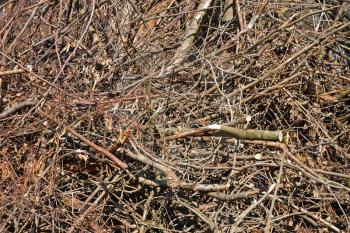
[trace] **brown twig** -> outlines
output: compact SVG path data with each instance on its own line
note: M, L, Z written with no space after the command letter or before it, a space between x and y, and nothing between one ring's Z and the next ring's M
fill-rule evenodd
M15 105L11 107L7 110L1 113L0 114L0 119L1 119L5 118L18 111L22 109L27 107L34 106L37 104L37 101L34 101L30 99L25 101L24 101Z
M77 137L80 140L94 149L99 152L105 155L116 164L116 165L122 169L126 169L127 168L127 164L126 164L117 158L112 153L105 149L97 145L82 135L77 132L73 129L67 126L66 125L66 130L70 133Z
M237 217L236 218L235 224L231 226L230 233L236 232L238 229L238 227L240 224L244 219L251 211L265 200L274 189L276 186L275 182L274 184L272 184L267 192L257 201L252 204L244 211Z
M0 77L3 76L7 76L16 74L20 74L26 72L25 70L21 69L14 69L16 70L11 70L0 72Z
M257 190L255 190L253 191L241 192L227 195L229 194L211 192L206 195L213 197L222 201L231 202L241 199L245 199L249 197L257 194L261 192Z
M68 126L65 126L66 130L73 135L83 142L91 147L95 150L105 155L112 161L120 168L122 169L126 169L128 167L127 164L126 164L117 158L112 153L105 149L97 145L82 135L77 132L72 128ZM59 125L61 124L56 120L41 110L39 110L40 113L54 122Z
M283 137L283 132L279 131L253 130L253 129L244 130L227 126L228 125L220 125L216 124L214 125L208 125L210 126L195 129L181 128L177 131L175 135L169 136L165 138L166 141L178 139L183 137L194 136L208 136L227 137L231 137L239 139L254 140L278 141L282 141ZM164 129L165 133L168 129Z
M181 188L187 190L198 191L209 192L227 190L230 186L230 184L207 184L189 183L181 181L178 177L177 177L175 172L169 168L155 161L154 161L139 153L137 154L134 153L129 150L125 150L125 155L126 155L131 158L140 162L153 167L162 172L163 172L167 179L167 185L171 188Z

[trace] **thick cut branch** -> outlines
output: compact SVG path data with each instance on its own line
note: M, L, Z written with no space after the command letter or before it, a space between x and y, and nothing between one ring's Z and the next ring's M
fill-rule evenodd
M188 128L182 128L175 130L175 128L164 129L163 132L166 134L172 131L176 134L166 137L165 140L173 140L184 137L193 136L206 136L227 137L240 139L247 140L252 140L275 141L283 141L283 133L280 131L276 131L258 130L250 129L246 130L230 127L226 125L222 125L214 124L215 125L210 125L206 127L192 129Z

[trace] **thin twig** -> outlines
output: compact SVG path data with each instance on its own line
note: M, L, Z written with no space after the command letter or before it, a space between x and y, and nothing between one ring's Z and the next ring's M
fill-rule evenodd
M240 224L244 219L251 211L265 200L270 194L274 189L276 185L274 182L270 187L269 189L259 200L252 204L236 218L236 223L231 227L230 232L232 233L237 231Z

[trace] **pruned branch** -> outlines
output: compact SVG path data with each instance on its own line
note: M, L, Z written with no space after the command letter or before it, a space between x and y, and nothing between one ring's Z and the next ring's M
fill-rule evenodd
M277 131L255 130L251 129L245 130L231 127L224 125L214 124L216 125L210 125L206 127L196 128L197 129L181 128L177 129L174 135L166 137L165 140L170 141L168 140L173 140L178 139L183 137L194 136L209 136L224 137L240 139L245 140L254 140L277 141L282 141L284 137L282 131ZM168 129L162 129L167 134L172 131L175 131L175 128Z

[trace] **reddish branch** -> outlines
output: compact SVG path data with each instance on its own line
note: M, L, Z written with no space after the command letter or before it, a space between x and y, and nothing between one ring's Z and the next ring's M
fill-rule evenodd
M105 155L111 160L119 167L122 169L126 169L128 167L127 164L126 164L117 158L112 153L105 149L97 145L82 135L77 132L73 129L67 126L66 125L66 130L70 133L76 137L81 141L88 145L97 151ZM57 124L59 124L56 120L51 117L41 110L39 110L40 113L46 117L53 121Z
M77 132L73 129L67 126L66 129L69 132L75 136L80 140L94 149L99 152L100 152L105 155L110 159L119 167L123 169L125 169L127 168L127 164L126 164L117 158L110 152L107 150L97 145L82 135Z

